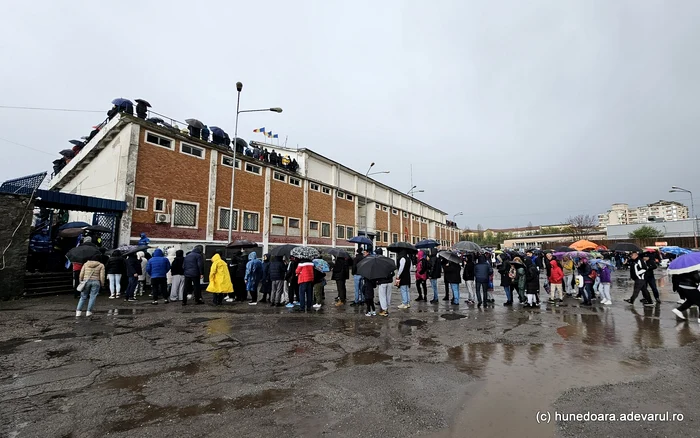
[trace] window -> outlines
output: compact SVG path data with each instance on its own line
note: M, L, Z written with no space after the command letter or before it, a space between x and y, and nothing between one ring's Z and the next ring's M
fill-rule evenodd
M165 199L155 198L154 201L154 212L164 212L165 210L165 204L166 200Z
M173 140L165 137L162 137L153 133L146 131L146 142L149 143L167 148L173 150Z
M285 223L286 219L284 216L272 215L271 218L271 228L270 233L273 235L286 235L286 230Z
M325 194L330 195L331 193L331 189L327 187L322 187L322 192Z
M300 220L297 218L289 218L288 221L288 227L291 228L299 229L300 227Z
M404 212L403 215L404 218L408 218L408 216L409 216L407 212Z
M417 218L413 215L411 215L411 220L415 220Z
M354 196L349 194L348 195L347 193L346 198L348 201L352 201L354 200Z
M301 180L298 178L289 176L289 184L299 187L301 186Z
M273 227L276 226L280 226L284 227L285 218L281 216L277 216L273 215L272 218L271 223Z
M342 198L346 197L345 196L344 192L338 191L337 192L337 197L342 199Z
M398 210L394 209L392 209L392 214L394 215L398 215Z
M417 238L414 236L412 239L414 246L417 242Z
M318 221L309 221L309 237L319 237L319 227L320 225Z
M340 239L344 239L345 237L345 227L342 225L337 225L337 229L336 238Z
M246 163L245 168L246 171L257 175L262 175L262 168L259 166L250 163Z
M259 232L259 213L247 212L244 211L242 220L243 226L241 230L251 232Z
M376 204L375 202L375 207L378 211L379 210L381 209L381 205L380 204Z
M392 243L398 243L398 235L397 233L393 233L392 236Z
M386 206L382 206L382 211L384 212L388 212L388 207Z
M188 154L199 158L204 159L205 152L204 149L185 143L181 142L181 146L180 151L184 154Z
M381 231L377 230L376 233L376 240L377 242L381 242Z
M286 180L286 175L278 172L274 172L273 174L273 178L278 181L285 182Z
M354 236L354 228L352 227L347 227L346 236L348 236L348 238L350 238Z
M221 164L228 167L232 167L233 159L233 157L222 155L222 159ZM238 159L234 162L236 163L236 168L239 169L241 168L241 163Z
M149 197L137 195L135 197L134 209L137 210L147 210L148 198Z
M192 203L178 202L174 201L173 214L173 226L180 227L189 227L196 228L197 224L197 216L198 204Z
M331 236L331 224L329 223L322 223L321 226L321 237L328 238L332 237Z
M383 241L385 242L388 242L389 240L389 234L388 232L384 232L382 233L383 237Z
M320 192L320 185L316 183L310 183L310 189L318 192L319 190Z
M230 213L230 209L221 207L219 209L219 217L218 230L228 230L229 228ZM233 218L232 230L238 230L238 217L239 213L238 210L234 209Z

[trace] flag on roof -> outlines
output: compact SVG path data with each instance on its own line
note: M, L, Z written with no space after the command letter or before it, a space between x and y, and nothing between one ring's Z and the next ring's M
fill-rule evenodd
M272 134L272 138L278 138L279 137L278 134L274 134L273 136Z
M265 127L261 127L263 128L254 129L253 132L260 133L265 133Z

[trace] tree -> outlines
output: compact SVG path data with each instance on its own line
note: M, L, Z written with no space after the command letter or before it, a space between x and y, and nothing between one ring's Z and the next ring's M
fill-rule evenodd
M645 225L629 233L629 237L635 239L656 238L663 237L663 232L651 226Z
M571 235L573 240L576 241L584 239L588 239L590 234L597 229L596 218L590 215L577 215L566 219L566 223L563 225L564 229L564 233Z
M484 232L483 227L481 224L478 224L477 227L477 234L479 239L483 239Z

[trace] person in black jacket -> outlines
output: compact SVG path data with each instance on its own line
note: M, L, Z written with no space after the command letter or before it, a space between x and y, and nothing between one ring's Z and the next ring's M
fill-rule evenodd
M269 295L271 300L271 295L272 285L270 275L270 263L271 263L269 254L264 254L263 257L262 289L261 287L262 295L262 299L258 302L263 303L267 303L267 298Z
M469 254L466 259L464 265L463 273L462 277L466 284L466 303L470 305L475 305L474 297L475 299L475 275L474 271L475 265L473 260L473 256Z
M679 294L680 298L685 300L680 306L672 310L678 319L685 320L686 318L682 312L687 310L694 305L700 307L700 291L697 290L700 285L700 271L692 271L694 272L684 274L672 275L672 282L673 290ZM700 318L698 318L698 322L700 323Z
M183 271L185 278L185 289L183 293L183 305L186 305L188 295L192 293L196 304L205 304L201 294L201 280L203 279L204 269L203 258L202 254L203 250L203 245L196 245L192 251L186 255L183 261Z
M119 250L114 250L106 265L106 272L109 280L110 292L109 298L112 299L119 298L121 290L121 281L122 275L126 273L126 263Z
M506 296L506 302L502 305L507 306L512 306L513 302L513 298L512 294L511 287L512 280L509 274L510 274L511 263L505 256L501 265L498 270L501 277L501 282L500 284L504 289Z
M271 289L270 306L282 306L281 300L284 289L284 283L286 268L283 262L283 256L277 256L270 262L269 271L269 276L271 283Z
M643 261L639 257L639 253L633 252L630 257L628 264L630 271L630 277L634 282L633 295L628 299L623 300L633 305L641 290L643 297L642 304L645 306L654 306L647 288L647 283L645 279L646 266Z
M140 275L142 275L141 261L137 257L136 252L128 255L126 263L127 273L129 283L125 293L125 301L132 302L136 301L135 296L135 292L138 285L138 279Z
M299 302L299 289L298 278L296 272L299 262L296 258L290 256L290 261L287 267L287 270L285 275L285 279L288 285L288 300L287 307L294 307L294 302Z
M437 256L437 251L434 249L430 252L429 265L430 270L428 276L430 280L431 287L433 291L433 299L429 302L433 304L438 304L439 302L438 288L437 284L438 280L442 275L442 266L438 257Z
M460 276L461 272L460 264L445 260L443 263L444 280L449 286L452 291L453 298L451 304L459 306L459 286L461 282Z
M186 305L187 297L184 292L185 286L184 263L184 250L177 250L174 258L171 264L171 268L170 272L171 276L171 286L170 301L174 301L181 300L183 306Z
M364 302L364 296L362 288L362 276L358 274L356 270L359 263L364 257L363 251L358 248L357 253L353 261L352 268L353 277L354 281L355 293L354 302L350 304L353 306L362 305Z
M524 307L539 307L536 296L539 292L539 271L531 259L526 257L524 261L525 266L526 284L526 294L528 302Z
M344 305L347 298L346 281L349 277L349 270L347 264L347 259L344 257L336 257L336 259L332 271L332 280L336 281L338 296L336 300L335 306L339 307Z
M656 282L654 271L658 267L655 253L645 253L643 259L643 260L646 265L646 271L644 277L647 285L651 290L653 294L655 300L657 304L660 304L660 300L659 293Z
M241 302L246 302L248 294L245 281L246 267L248 261L247 257L243 251L240 251L237 256L232 257L232 270L235 269L235 273L232 279L234 291L234 301Z
M482 301L485 306L489 303L488 292L488 287L490 276L494 273L492 268L483 255L479 255L478 262L474 267L474 274L476 285L477 305L479 308L482 304Z

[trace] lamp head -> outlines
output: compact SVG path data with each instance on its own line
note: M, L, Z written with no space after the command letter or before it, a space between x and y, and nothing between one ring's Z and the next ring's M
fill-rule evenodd
M243 87L243 86L242 82L237 82L236 84L236 88L238 92L241 92Z
M274 107L269 109L270 111L278 113L282 113L283 112L282 108L276 107Z
M370 165L370 168L374 166L375 164L373 161Z

